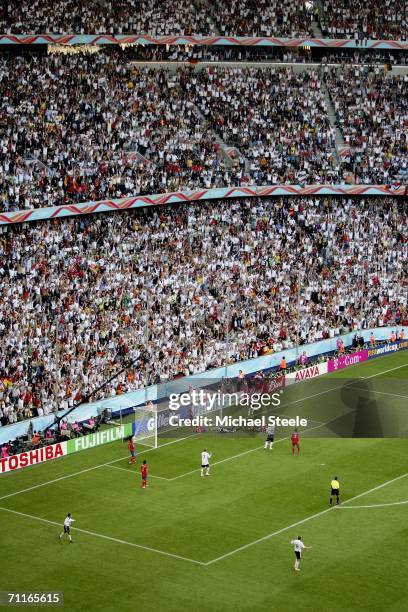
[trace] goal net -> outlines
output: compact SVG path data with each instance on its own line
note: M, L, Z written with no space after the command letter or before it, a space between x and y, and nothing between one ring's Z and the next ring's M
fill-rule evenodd
M133 411L132 420L132 436L135 443L140 444L154 448L157 448L158 442L158 414L157 407L153 406L134 407Z

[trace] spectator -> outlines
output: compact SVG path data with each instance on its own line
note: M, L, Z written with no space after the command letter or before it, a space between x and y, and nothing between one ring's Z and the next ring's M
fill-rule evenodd
M0 378L3 382L0 393L3 423L24 419L24 411L37 398L44 413L65 410L84 399L88 401L117 395L119 383L123 393L167 380L265 354L265 350L283 351L301 342L306 343L369 327L407 325L406 237L400 229L407 225L407 212L400 198L365 198L305 197L201 202L66 219L0 228ZM60 421L61 436L67 436L67 422ZM97 391L111 377L113 381Z
M319 14L319 20L324 35L331 38L354 38L363 44L365 40L370 39L406 40L408 31L407 27L406 6L402 0L388 0L384 2L377 0L322 0L323 9Z
M347 182L356 183L390 184L402 182L408 177L407 152L407 138L406 134L408 105L408 76L391 76L384 72L368 67L345 68L338 72L334 69L326 73L326 80L336 113L336 119L345 139L346 144L350 146L349 156L343 160L344 175Z

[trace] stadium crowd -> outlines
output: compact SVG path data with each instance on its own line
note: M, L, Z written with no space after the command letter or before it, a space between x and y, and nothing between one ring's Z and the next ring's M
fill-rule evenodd
M257 68L211 67L195 72L188 68L174 72L128 64L115 53L86 56L23 56L11 58L0 66L0 210L11 211L85 201L182 190L246 184L307 183L343 183L353 171L355 183L393 183L406 167L406 98L408 77L391 77L378 70L341 67L331 72L325 67L325 75L345 138L357 151L355 159L347 165L338 161L334 149L334 131L328 119L322 76L315 71L295 72L289 67L261 67ZM221 143L238 147L239 156L232 166L221 155ZM365 157L361 160L360 147Z
M406 54L400 50L373 50L364 48L352 49L325 49L324 54L316 47L309 50L302 48L272 47L210 46L177 46L150 45L132 47L129 54L130 59L145 61L168 61L189 62L193 64L199 62L215 62L219 61L238 62L275 62L290 63L353 64L405 65L407 63Z
M159 70L134 67L116 62L116 54L92 56L15 58L0 69L0 209L11 210L42 207L72 202L178 190L192 186L212 187L229 183L218 163L217 148L191 103L179 90L176 75Z
M22 0L17 3L7 0L0 7L0 30L4 33L16 33L35 34L40 33L63 34L114 34L145 33L154 36L177 34L214 34L214 26L205 0L196 0L192 3L187 0L180 0L174 4L168 4L159 0L97 0L89 0L85 2L78 0L60 0L56 2L52 0Z
M408 178L408 75L389 76L381 70L371 71L366 67L354 66L337 71L334 69L326 71L326 81L336 113L336 118L345 140L346 144L350 146L350 154L344 161L344 167L364 182L368 176L373 184L386 184L395 180Z
M210 67L199 72L184 72L180 78L183 88L225 142L237 147L249 162L251 176L257 184L296 183L333 183L339 180L338 165L333 153L334 141L334 132L327 115L325 96L317 71L293 72L291 68L270 67L266 68Z
M314 35L311 27L312 15L307 8L305 2L298 2L291 0L210 0L215 18L221 34L228 36L261 36L304 37Z
M85 3L78 0L60 0L57 4L51 0L21 0L17 3L7 0L0 5L0 30L4 33L38 34L43 33L66 34L125 34L176 35L181 34L194 35L261 36L299 37L316 36L312 26L313 15L318 21L324 36L335 38L354 38L364 44L364 39L407 39L407 14L403 0L365 0L322 0L321 5L312 1L279 0L208 0L180 1L173 5L156 0L92 0Z
M407 258L407 212L402 202L391 198L349 199L309 198L251 199L162 207L0 228L0 420L4 424L70 407L80 400L111 396L169 379L343 333L350 330L385 325L407 324L407 279L404 269ZM98 387L124 368L124 372L97 394Z
M408 28L407 10L404 0L322 0L322 10L319 14L319 21L324 35L330 38L353 38L362 41L369 39L385 39L394 40L398 39L407 40Z
M312 36L311 14L304 3L299 3L294 0L261 0L257 3L253 0L223 0L219 2L200 0L192 2L182 0L173 5L157 0L121 0L94 0L84 3L77 0L63 0L57 3L47 0L20 1L17 5L8 0L0 8L0 30L5 33L104 34L137 34L146 33L154 36L178 34L195 35L221 34L235 36L280 36L287 37Z

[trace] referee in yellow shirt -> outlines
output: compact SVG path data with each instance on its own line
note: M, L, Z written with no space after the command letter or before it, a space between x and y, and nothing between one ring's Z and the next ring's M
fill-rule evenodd
M331 482L331 484L330 506L332 506L333 501L333 497L337 498L336 499L336 504L339 505L340 503L339 494L340 486L337 475Z

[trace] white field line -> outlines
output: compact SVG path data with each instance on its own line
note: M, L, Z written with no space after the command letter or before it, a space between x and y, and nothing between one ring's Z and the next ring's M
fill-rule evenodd
M295 527L303 524L313 519L339 508L339 506L334 506L299 521L247 544L231 551L221 556L206 562L199 561L175 554L112 537L78 528L71 528L75 531L117 543L151 552L172 558L185 561L202 566L208 566L231 556L246 549ZM8 508L0 507L0 511L4 511L19 516L61 527L61 523L13 510ZM375 487L357 495L344 502L348 503L363 496L375 491L401 479L408 476L408 472L404 474L383 483Z
M401 365L378 373L365 377L364 378L365 380L369 379L394 371L408 366L408 364L403 364Z
M210 467L238 458L248 454L259 450L264 449L264 445L244 451L233 456L228 457L223 459L216 462L211 463ZM198 468L174 477L170 478L148 474L150 478L151 477L169 481L173 481L195 473L200 472L201 468ZM100 467L107 467L117 469L128 472L132 474L135 473L130 469L106 464ZM302 432L302 436L303 435L312 430L317 429L325 425L327 423L321 423L318 425L307 429ZM288 437L275 440L274 445L280 442L291 439Z
M285 408L285 407L316 397L332 392L339 389L343 388L344 385L339 385L339 386L328 389L310 396L306 396L285 404L281 404L281 407ZM355 384L360 380L367 380L381 375L404 367L408 367L408 364L404 364L399 366L365 377L360 377L353 382L349 383L348 386L351 386Z
M185 561L199 565L204 565L204 563L199 561L182 556L139 544L116 538L95 532L75 527L71 527L71 530L81 533L99 538L117 543L151 552L176 559ZM0 507L0 510L11 513L15 515L39 521L60 527L62 527L61 523L25 513L13 510L8 508Z
M107 465L121 461L122 461L128 457L122 457L117 459L70 474L60 477L59 478L8 494L4 496L0 497L0 501L7 498L57 482L69 478L98 469ZM310 399L335 390L341 388L341 386L315 394L298 399L283 405L282 407L286 407L304 400ZM385 371L363 378L365 379L369 379L407 366L408 364L404 364ZM159 448L178 442L200 434L195 433L188 436L160 445ZM146 453L151 452L155 448L150 448L143 452ZM355 382L359 382L357 378Z
M296 400L281 405L281 407L285 408L294 404L326 394L341 389L345 385L339 385L339 386L331 388L309 396L302 397ZM364 377L360 377L354 381L349 383L348 386L352 386L361 380L367 380L387 373L408 366L408 364L404 364L369 376ZM362 365L361 363L357 365ZM324 375L327 376L327 374Z
M134 475L139 475L139 473L134 470L113 465L106 464L104 467L121 470L130 473ZM149 472L148 477L150 478L154 478L163 480L167 480L168 481L173 479L150 474Z
M336 509L340 508L340 506L334 506L309 516L303 519L264 536L233 550L206 563L205 566L211 565L222 560L245 550L260 543L270 539L275 536L301 525L309 521L324 515ZM373 492L397 481L408 476L408 472L361 493L343 502L343 504L351 502L361 497Z
M23 493L39 488L73 477L92 471L123 460L129 457L128 454L127 456L107 462L69 474L62 476L61 477L20 490L16 491L0 497L0 501L14 496ZM198 435L194 433L188 436L167 442L159 446L158 449L175 443L180 442L189 438ZM148 448L143 454L150 452L157 449L152 448Z
M394 506L403 505L408 504L408 500L397 502L393 502L378 504L365 505L349 506L344 506L340 504L340 505L335 507L337 507L337 509L359 509L378 508Z
M383 392L372 389L367 389L356 387L354 388L357 390L366 391L370 393L374 393L383 395L388 396L399 398L408 399L408 397L407 395L403 395L386 392Z
M224 463L243 456L248 454L259 450L264 449L264 445L254 448L224 459L214 462L210 463L210 469L214 466ZM169 479L171 481L177 480L184 477L201 471L201 467L190 471ZM302 432L302 436L303 435L310 431L317 429L325 425L325 422L316 426L307 429ZM290 439L289 437L285 437L279 439L274 442L274 446L276 444Z

